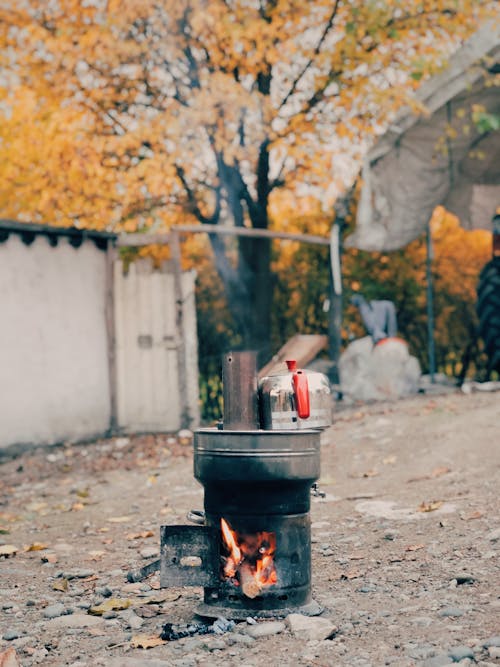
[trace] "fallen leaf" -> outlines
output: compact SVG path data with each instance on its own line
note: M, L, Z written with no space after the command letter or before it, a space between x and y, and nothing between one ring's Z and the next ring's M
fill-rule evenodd
M100 604L92 607L88 611L88 613L94 615L101 615L109 611L124 610L133 605L132 600L128 599L110 598Z
M125 523L131 521L131 517L129 516L119 516L117 517L111 517L107 519L108 522L113 523Z
M52 588L57 591L65 592L68 590L69 584L67 579L59 579L54 582Z
M447 467L443 466L434 469L430 474L431 478L436 478L448 473L451 472L451 469Z
M18 548L16 546L9 544L5 544L7 545L0 545L0 557L4 556L6 558L14 555L18 552Z
M32 544L24 546L24 551L26 552L39 551L44 550L48 548L48 545L41 543L36 542Z
M485 515L482 511L477 510L463 517L464 520L473 520L481 518Z
M408 545L405 549L405 551L410 552L418 551L419 550L425 548L425 545L423 544L417 544L413 545Z
M89 490L87 489L80 489L76 490L76 495L81 498L88 498L89 496Z
M100 550L92 550L88 552L91 558L91 560L97 561L102 559L102 558L106 553L106 551Z
M141 648L146 649L151 648L165 644L166 642L157 635L139 634L132 637L131 642L131 648Z
M10 534L10 532L6 527L2 526L0 526L0 533L1 535L5 535Z
M84 509L85 505L81 502L75 502L71 507L71 511L80 511Z
M132 540L146 538L152 537L154 536L154 532L150 530L146 530L141 532L135 533L129 533L125 536L127 540Z
M112 544L114 542L113 538L103 538L101 541L103 544L108 545Z
M431 512L437 510L443 505L444 501L437 501L425 502L425 501L421 503L421 504L417 509L417 511L427 513L427 512Z
M374 477L379 475L378 471L374 470L370 470L363 473L362 472L362 477L365 478Z
M0 667L21 667L21 664L18 658L15 648L10 647L5 651L0 652Z

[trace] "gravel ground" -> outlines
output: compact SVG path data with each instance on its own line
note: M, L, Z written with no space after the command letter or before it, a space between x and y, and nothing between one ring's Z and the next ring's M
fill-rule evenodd
M392 403L353 407L339 411L334 425L323 434L321 490L327 495L312 500L313 597L325 608L322 616L300 622L304 617L239 623L229 631L163 642L158 638L164 623L190 623L202 592L199 588L160 589L157 574L138 584L127 584L126 572L154 560L158 553L160 524L186 524L186 511L203 506L202 489L193 478L191 448L174 436L142 436L35 450L0 464L0 666L61 665L123 667L206 667L220 665L248 667L260 665L438 667L451 664L489 666L500 665L500 502L500 394L473 393L467 396L457 392L442 396L422 396Z

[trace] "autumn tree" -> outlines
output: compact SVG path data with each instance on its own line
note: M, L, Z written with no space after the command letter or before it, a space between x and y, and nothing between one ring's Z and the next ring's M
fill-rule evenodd
M313 0L99 0L83 3L78 0L5 0L0 11L4 82L3 107L11 125L2 131L2 157L10 189L0 195L4 214L64 218L67 222L129 230L166 227L189 218L203 224L246 226L264 230L270 228L272 199L285 188L295 197L315 195L327 210L338 191L354 172L354 165L370 137L404 104L413 104L411 94L418 82L444 65L446 55L476 27L491 3L484 0ZM242 238L232 243L213 233L209 236L232 315L243 345L268 354L273 285L269 239ZM14 151L24 141L14 131L24 96L30 98L36 126L25 119L25 154ZM33 166L32 138L47 146L46 128L53 132L45 164L42 150ZM16 188L23 189L22 211L16 199Z

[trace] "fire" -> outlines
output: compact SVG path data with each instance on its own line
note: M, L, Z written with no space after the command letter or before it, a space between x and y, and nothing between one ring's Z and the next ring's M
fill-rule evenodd
M225 519L221 518L222 541L225 553L222 557L223 568L222 569L224 577L232 580L235 585L241 585L243 593L248 597L253 598L257 596L265 586L274 585L277 581L277 575L274 560L274 556L276 549L276 533L260 532L249 535L240 535L231 529Z

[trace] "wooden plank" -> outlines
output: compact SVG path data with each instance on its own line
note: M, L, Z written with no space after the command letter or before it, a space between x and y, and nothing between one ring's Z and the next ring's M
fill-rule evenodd
M286 360L295 359L299 368L303 368L315 358L319 352L328 347L328 337L325 335L303 335L297 334L289 340L259 372L259 378L269 375L287 371Z

